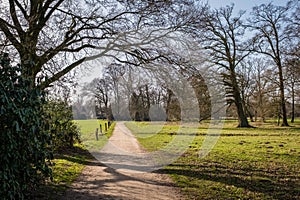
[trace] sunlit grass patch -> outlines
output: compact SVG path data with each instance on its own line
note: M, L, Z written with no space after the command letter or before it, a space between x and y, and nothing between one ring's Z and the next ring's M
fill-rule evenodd
M102 120L92 119L90 120L76 120L81 132L81 140L85 147L90 151L95 151L99 150L107 143L108 139L112 134L115 125L114 121L108 129L107 123L109 122L106 120ZM96 129L98 129L98 133L96 136ZM100 129L100 125L102 129L102 134L100 130ZM107 130L104 128L107 127Z
M52 166L53 172L53 183L56 184L65 184L66 186L70 185L77 177L79 173L80 174L84 167L84 159L79 157L72 157L70 158L74 158L80 162L74 162L67 159L69 158L61 159L55 159L53 160L54 164L53 168Z
M185 134L196 133L196 136L191 144L187 147L187 151L174 163L166 167L165 169L188 196L189 199L300 199L300 123L295 123L290 127L280 127L273 123L260 123L252 124L257 128L236 128L237 122L235 121L225 122L220 137L212 150L207 156L201 159L199 157L199 151L205 138L210 121L200 123L199 128L185 126L185 130L178 131L178 125L168 124L158 133L148 138L138 138L139 142L150 151L155 151L167 145L174 137L173 133L177 131L177 134ZM126 124L129 128L131 124Z
M39 191L37 191L32 194L32 198L35 199L47 200L52 199L59 199L63 195L65 190L69 188L69 187L76 179L80 175L86 164L89 160L93 158L85 148L82 144L75 144L73 148L65 149L61 149L59 152L55 152L54 157L56 158L52 162L52 180L48 180L45 184L40 186Z
M56 158L52 161L53 165L52 167L53 173L53 177L52 184L60 186L69 186L78 176L81 172L88 161L88 160L93 159L93 158L82 144L75 144L73 148L60 150L59 152L55 152L55 153L54 157Z
M164 147L174 138L179 128L178 124L173 124L175 123L169 124L160 123L138 122L128 122L124 124L129 128L146 150L151 151L155 151Z

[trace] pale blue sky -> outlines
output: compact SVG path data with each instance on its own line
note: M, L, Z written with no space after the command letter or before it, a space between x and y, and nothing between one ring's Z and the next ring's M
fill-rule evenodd
M273 2L273 4L278 5L285 5L287 2L287 0L207 0L210 5L215 8L220 8L218 7L229 5L232 3L234 3L235 7L234 6L235 12L238 12L240 10L246 10L248 14L249 13L250 13L253 6L259 5L265 3Z

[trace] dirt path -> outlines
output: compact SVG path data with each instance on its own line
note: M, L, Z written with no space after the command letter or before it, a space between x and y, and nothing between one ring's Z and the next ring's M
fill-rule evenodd
M62 199L78 199L85 200L92 199L90 200L101 199L111 199L115 200L119 199L126 200L169 200L184 199L184 197L180 194L179 189L175 187L171 180L167 175L160 173L139 173L132 171L125 170L108 167L109 166L119 165L119 163L113 163L118 161L118 159L109 159L109 165L107 166L95 160L90 162L85 168L77 180L71 186ZM118 122L112 136L109 141L109 146L104 150L107 153L115 154L116 147L130 153L140 153L145 151L140 146L135 138L122 122Z

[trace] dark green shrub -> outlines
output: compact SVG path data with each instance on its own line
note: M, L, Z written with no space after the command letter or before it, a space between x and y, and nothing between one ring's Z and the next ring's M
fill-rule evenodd
M1 135L0 140L0 199L23 199L28 191L34 190L39 183L47 177L51 176L51 170L49 166L52 153L50 146L50 135L45 123L45 116L43 111L44 97L43 93L38 89L33 87L33 82L21 76L21 66L12 67L9 62L8 56L4 54L0 54L0 131Z
M73 118L72 107L68 105L68 103L61 100L49 100L45 105L45 109L48 114L49 117L48 122L50 127L53 147L56 149L59 149L67 147L73 147L73 144L80 141L80 131L79 129L73 121Z

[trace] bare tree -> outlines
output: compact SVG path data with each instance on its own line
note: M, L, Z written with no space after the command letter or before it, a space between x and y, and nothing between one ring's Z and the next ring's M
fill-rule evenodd
M132 93L131 98L129 104L129 108L131 115L132 119L133 119L137 121L148 121L150 120L149 111L150 111L151 101L150 92L152 93L154 91L150 91L148 84L145 84L138 87L136 90L132 91Z
M253 121L254 123L254 118L255 112L253 108L253 106L250 99L253 94L253 83L254 81L252 75L251 77L251 72L253 69L250 63L248 62L242 62L240 67L237 70L237 78L239 86L240 86L241 96L242 99L245 112L249 117L252 123Z
M56 81L85 61L101 57L108 57L116 59L120 61L124 58L133 57L141 63L147 60L151 60L160 56L152 51L151 54L145 54L146 50L155 40L164 36L176 29L184 25L189 18L188 13L186 8L192 6L192 1L187 0L183 1L143 1L139 0L135 1L127 0L123 1L113 0L97 2L98 1L64 0L43 0L39 1L1 0L0 27L0 35L1 41L5 46L4 51L15 52L18 56L17 60L23 68L22 75L31 78L33 84L35 84L36 78L40 77L42 81L39 86L43 89L49 86L52 82ZM49 67L49 63L54 63L55 67ZM47 78L41 76L41 72L47 75Z
M245 79L248 79L244 85L246 87L244 96L248 105L253 113L256 122L258 116L262 119L264 123L267 116L271 111L270 104L271 101L269 93L272 93L275 88L275 92L277 87L277 82L273 79L274 75L271 74L274 73L274 66L270 65L270 61L266 57L259 58L255 57L249 57L246 62L245 67L246 73L249 75L244 75Z
M244 13L245 12L240 12L237 17L232 17L233 5L215 10L211 10L207 12L205 22L200 24L201 26L200 31L201 43L205 49L209 51L209 61L218 67L222 74L224 83L227 88L228 101L232 101L236 105L239 122L238 127L250 127L247 118L241 95L240 87L238 83L237 77L236 70L242 61L248 54L245 50L247 48L242 45L241 39L244 34L244 27L241 19Z
M289 59L288 58L286 65L286 76L289 77L286 81L287 83L288 88L291 94L291 123L294 123L295 117L295 107L296 95L297 87L299 90L300 82L300 63L299 59L293 58Z
M290 25L289 14L292 8L292 3L288 2L286 6L276 6L271 3L253 7L251 15L253 16L249 20L249 27L254 31L255 35L253 38L253 51L266 55L270 57L278 68L278 74L280 94L280 104L283 121L281 126L288 126L286 105L284 80L283 71L283 61L284 51L287 44L291 45L290 41L291 38L287 30Z
M117 63L113 63L111 64L105 68L104 72L106 75L107 79L110 79L111 85L111 90L113 94L114 95L110 95L114 98L114 101L112 103L115 105L112 107L116 108L114 110L114 115L116 115L115 117L119 118L121 113L121 101L122 95L120 91L120 83L121 77L126 73L124 65L122 65Z
M289 26L289 28L293 37L293 43L296 44L289 48L286 53L288 58L285 62L285 64L287 68L286 73L288 78L287 81L288 86L291 93L292 108L291 115L291 123L293 123L295 119L295 106L297 90L297 88L299 92L300 74L300 65L299 61L300 57L300 8L300 2L295 0L294 0L295 6L294 12L292 14L292 22Z
M110 107L110 94L112 91L112 83L110 78L105 76L102 78L96 78L91 81L91 82L86 84L82 89L82 95L85 96L91 96L92 99L95 99L96 104L96 108L95 109L97 117L104 118L111 120L112 120L111 112Z
M198 102L200 115L199 117L199 121L205 120L210 118L211 116L212 109L211 108L213 102L211 102L212 100L210 97L211 93L210 95L207 84L201 74L196 74L196 73L189 77L189 80L193 88L197 98Z

